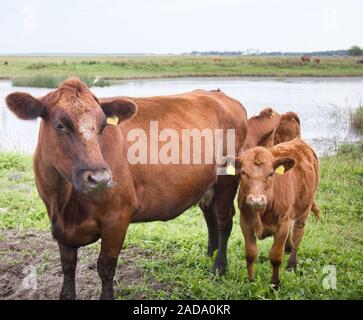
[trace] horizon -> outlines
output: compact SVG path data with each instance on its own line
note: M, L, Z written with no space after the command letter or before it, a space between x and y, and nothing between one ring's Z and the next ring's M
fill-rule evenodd
M193 52L199 53L203 55L204 53L208 54L212 52L215 52L219 54L226 53L238 53L243 56L247 56L270 55L276 53L283 55L290 55L307 54L337 52L344 51L348 51L349 48L345 48L341 49L324 50L306 51L272 51L253 53L244 53L247 51L232 51L226 50L220 51L216 50L202 51L198 51L194 50L189 52L177 53L169 52L171 53L164 53L142 52L29 52L21 53L17 52L9 53L0 53L0 56L35 56L57 56L61 57L74 56L172 56L189 55L193 55ZM259 51L257 48L253 50Z

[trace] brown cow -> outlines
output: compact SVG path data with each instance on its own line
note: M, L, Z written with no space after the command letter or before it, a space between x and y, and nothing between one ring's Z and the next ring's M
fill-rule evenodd
M308 56L303 56L299 59L301 59L303 63L307 62L311 62L310 61L311 58Z
M320 64L321 59L319 58L315 58L314 61L315 64Z
M264 108L259 114L248 119L247 124L248 128L245 146L246 150L256 146L260 146L269 147L274 145L274 136L280 122L281 116L271 108Z
M26 93L12 93L6 99L7 105L18 117L25 120L42 118L37 146L33 164L37 189L47 209L51 223L52 233L59 246L64 279L60 297L64 299L74 299L76 295L75 286L75 273L78 248L94 242L101 238L101 250L97 265L102 284L101 299L113 299L113 279L118 257L130 222L138 222L173 219L197 202L212 189L211 201L215 214L211 219L217 219L218 229L218 250L213 269L224 271L227 263L226 252L227 241L232 227L233 202L238 186L238 177L216 176L216 163L209 164L130 164L127 155L131 142L126 138L134 128L143 129L149 141L150 121L157 119L159 130L170 128L176 130L180 137L183 128L194 128L201 131L206 128L225 130L229 128L235 129L235 151L239 151L243 146L247 131L246 111L240 103L220 92L211 92L200 90L180 95L146 98L127 98L123 97L98 100L79 79L74 78L66 81L56 90L38 99ZM115 125L106 125L110 118ZM160 148L166 143L158 143Z
M297 114L293 112L288 112L286 113L281 115L281 118L277 129L274 135L274 144L276 144L289 141L297 137L300 137L300 120Z
M283 256L285 244L292 227L292 251L288 261L288 268L295 270L297 265L297 251L303 235L304 227L310 211L314 203L319 180L319 166L318 159L312 148L299 138L295 138L291 141L279 144L270 148L256 147L246 151L235 160L236 174L240 173L241 184L238 199L238 203L240 210L240 222L245 241L245 246L248 276L250 281L254 281L254 265L258 252L255 238L262 239L268 236L274 235L274 242L270 251L269 258L273 268L272 282L277 288L280 282L279 269Z

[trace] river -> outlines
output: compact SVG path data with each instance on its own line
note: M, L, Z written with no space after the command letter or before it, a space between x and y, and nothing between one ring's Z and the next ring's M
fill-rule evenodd
M353 141L359 138L350 132L349 121L350 113L363 103L363 78L241 78L237 77L219 78L188 78L141 80L131 80L123 81L109 87L96 87L91 89L98 97L115 96L148 96L181 93L197 89L220 89L230 96L239 100L246 108L249 116L258 114L261 109L267 106L272 107L280 113L291 111L297 112L301 120L302 128L302 137L313 146L319 155L334 153L338 144L348 141ZM47 93L52 89L17 87L13 87L11 81L1 80L0 85L0 149L29 153L33 152L36 145L39 125L39 121L23 121L16 118L5 106L5 97L10 93L16 91L24 91L37 97Z

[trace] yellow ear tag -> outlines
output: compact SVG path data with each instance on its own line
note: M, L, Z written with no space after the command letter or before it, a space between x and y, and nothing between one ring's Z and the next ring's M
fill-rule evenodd
M227 167L226 171L227 175L235 175L235 169L233 165L231 164L230 163Z
M107 121L106 119L107 124L113 125L117 125L118 123L119 118L117 116L113 116L111 117L107 117Z
M283 165L281 165L275 169L275 172L280 175L283 175L285 171L285 169Z

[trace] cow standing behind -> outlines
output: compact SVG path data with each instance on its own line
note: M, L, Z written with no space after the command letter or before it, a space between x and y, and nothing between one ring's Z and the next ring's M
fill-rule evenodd
M280 283L279 270L283 256L285 246L292 227L292 250L288 262L288 269L296 269L297 263L297 251L303 236L304 229L309 213L314 205L316 193L319 181L319 166L318 159L312 148L298 137L288 142L282 143L270 148L256 147L248 150L235 160L236 173L240 175L241 184L238 199L238 203L240 210L240 224L245 240L245 247L248 275L250 281L254 281L254 265L258 253L256 239L263 239L268 236L274 235L274 242L269 254L269 258L273 268L272 283L276 288Z

